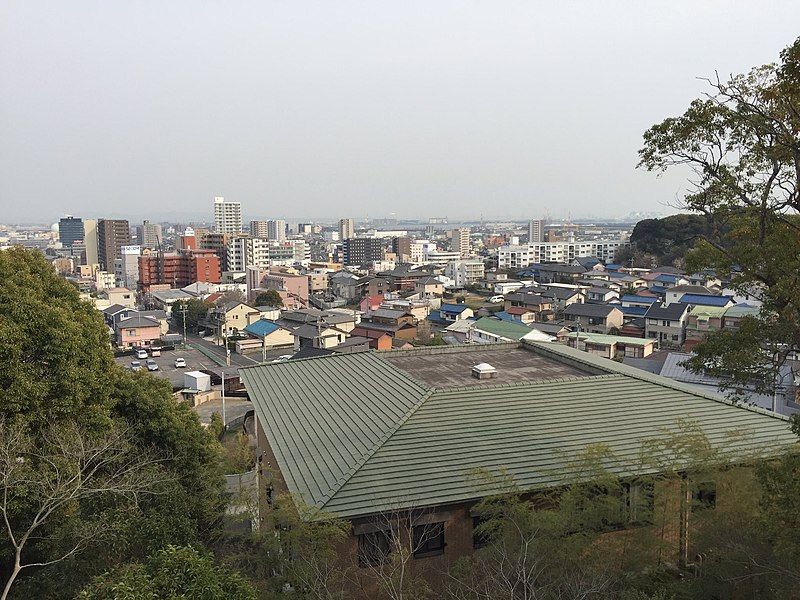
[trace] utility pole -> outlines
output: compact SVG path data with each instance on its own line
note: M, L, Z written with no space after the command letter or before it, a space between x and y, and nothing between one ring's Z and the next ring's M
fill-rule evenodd
M225 394L225 375L224 371L221 372L222 386L222 416L224 431L227 429L226 415Z
M182 313L183 321L183 345L184 349L186 348L187 332L186 317L188 310L186 302L182 302L182 309L178 311Z

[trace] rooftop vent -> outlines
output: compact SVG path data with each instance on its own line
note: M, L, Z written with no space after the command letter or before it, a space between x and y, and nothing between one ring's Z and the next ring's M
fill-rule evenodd
M471 370L472 376L480 380L486 379L497 378L497 372L496 368L491 365L487 363L480 363L473 366Z

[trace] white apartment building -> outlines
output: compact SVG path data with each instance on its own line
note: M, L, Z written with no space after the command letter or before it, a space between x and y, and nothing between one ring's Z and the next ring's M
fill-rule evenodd
M462 288L476 283L484 278L485 270L483 261L479 260L457 260L448 263L445 269L444 275L453 281L453 287L458 288Z
M467 258L470 254L470 230L467 228L458 228L451 231L451 251L458 252L461 258Z
M540 219L531 219L528 224L528 243L530 244L542 242L544 238L544 221Z
M437 250L436 243L428 240L416 240L411 243L410 250L411 262L414 264L422 264L425 260L428 252L436 252Z
M241 203L235 202L225 201L224 197L214 197L214 204L215 232L225 234L238 234L242 232L242 220Z
M456 261L461 259L461 253L457 251L443 251L434 249L425 252L424 260L423 262L430 264L445 266L452 261Z
M283 242L286 238L286 224L285 220L271 220L267 222L267 238L272 241L278 241Z
M355 237L354 224L354 220L351 218L343 218L339 220L339 239L343 240Z
M115 272L115 280L120 287L124 287L133 290L137 289L139 278L139 267L138 260L141 253L141 246L137 245L126 245L120 247L120 258L116 258L114 262Z
M511 245L503 246L498 249L498 267L502 269L522 269L537 263L570 263L574 258L589 257L595 257L606 263L612 263L618 250L629 245L627 240L596 240L584 242L545 242L527 245Z

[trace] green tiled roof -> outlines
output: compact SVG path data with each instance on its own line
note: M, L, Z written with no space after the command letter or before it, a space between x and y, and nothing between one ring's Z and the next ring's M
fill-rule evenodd
M521 324L489 317L482 317L475 322L474 328L498 336L511 340L518 341L524 336L531 333L531 328Z
M433 506L479 498L490 491L479 491L472 477L476 469L506 469L523 489L539 489L561 484L570 460L592 443L607 444L617 461L607 466L620 475L633 474L638 463L640 444L685 417L696 421L714 444L726 444L727 451L744 451L754 446L768 448L796 443L785 418L757 408L736 406L718 395L695 392L691 387L559 344L527 342L523 346L536 354L585 370L588 375L500 384L488 382L448 388L426 388L387 360L404 352L350 354L243 368L240 372L291 492L300 494L307 503L343 517L354 517L407 506ZM729 432L747 432L751 435L733 440ZM446 361L449 348L442 348L440 360ZM505 352L509 344L499 344L497 352ZM426 353L438 354L438 348L426 348Z
M406 416L427 394L427 390L372 353L334 354L321 359L306 359L242 369L240 375L254 401L260 422L264 428L290 490L300 494L307 504L322 506L333 494L389 435L398 428Z

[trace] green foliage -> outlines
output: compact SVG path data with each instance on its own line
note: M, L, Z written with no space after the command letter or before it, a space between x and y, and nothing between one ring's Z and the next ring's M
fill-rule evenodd
M635 266L646 268L664 265L672 265L683 260L689 250L693 248L698 240L709 233L708 221L702 215L686 214L679 214L657 219L646 219L638 222L631 234L631 248L628 254L619 254L616 261L626 265L632 258Z
M185 301L181 300L176 302L173 307L172 316L173 326L182 332L183 330L184 316L183 311L186 310L185 319L187 332L197 333L199 326L199 322L206 317L208 310L213 307L210 303L198 298L193 298Z
M283 301L279 293L275 290L270 289L257 295L254 300L254 306L264 306L279 307L283 306Z
M57 276L39 252L16 248L0 253L0 381L5 392L0 417L21 423L32 436L42 436L51 428L74 422L91 437L102 438L115 422L126 423L134 449L157 456L166 475L152 493L113 499L98 496L72 502L48 522L48 536L35 541L27 558L34 560L56 555L69 542L69 533L82 523L102 522L114 525L105 532L113 535L97 536L82 553L39 570L32 569L18 580L19 594L53 598L70 597L91 577L126 562L138 560L170 544L186 545L211 542L219 538L225 504L224 479L220 471L217 444L187 405L174 401L169 383L142 373L132 373L115 365L100 312L79 299L77 292ZM29 506L23 502L16 508L20 522L27 518ZM2 543L0 553L7 557L8 545Z
M71 419L81 424L102 427L109 426L109 408L113 404L112 387L113 357L110 350L108 333L100 313L87 302L81 301L77 290L59 277L38 251L16 247L0 252L0 375L0 387L3 391L2 414L8 417L21 416L33 427L40 428L61 419Z
M170 545L156 552L144 563L132 563L99 577L78 595L79 600L170 600L178 598L205 600L254 600L257 596L254 588L238 574L215 565L212 557L190 546L180 547Z
M732 76L728 81L708 81L712 91L706 98L693 101L683 115L666 119L645 132L639 166L658 173L675 167L690 169L691 176L683 207L692 212L701 238L687 259L689 269L712 268L720 277L730 277L733 289L762 297L764 309L754 322L736 332L712 334L698 349L699 357L688 364L690 368L729 375L733 386L755 380L761 391L774 388L780 367L791 353L800 349L800 281L797 277L800 267L800 142L797 133L800 129L800 38L781 53L781 63L754 68L748 74Z

